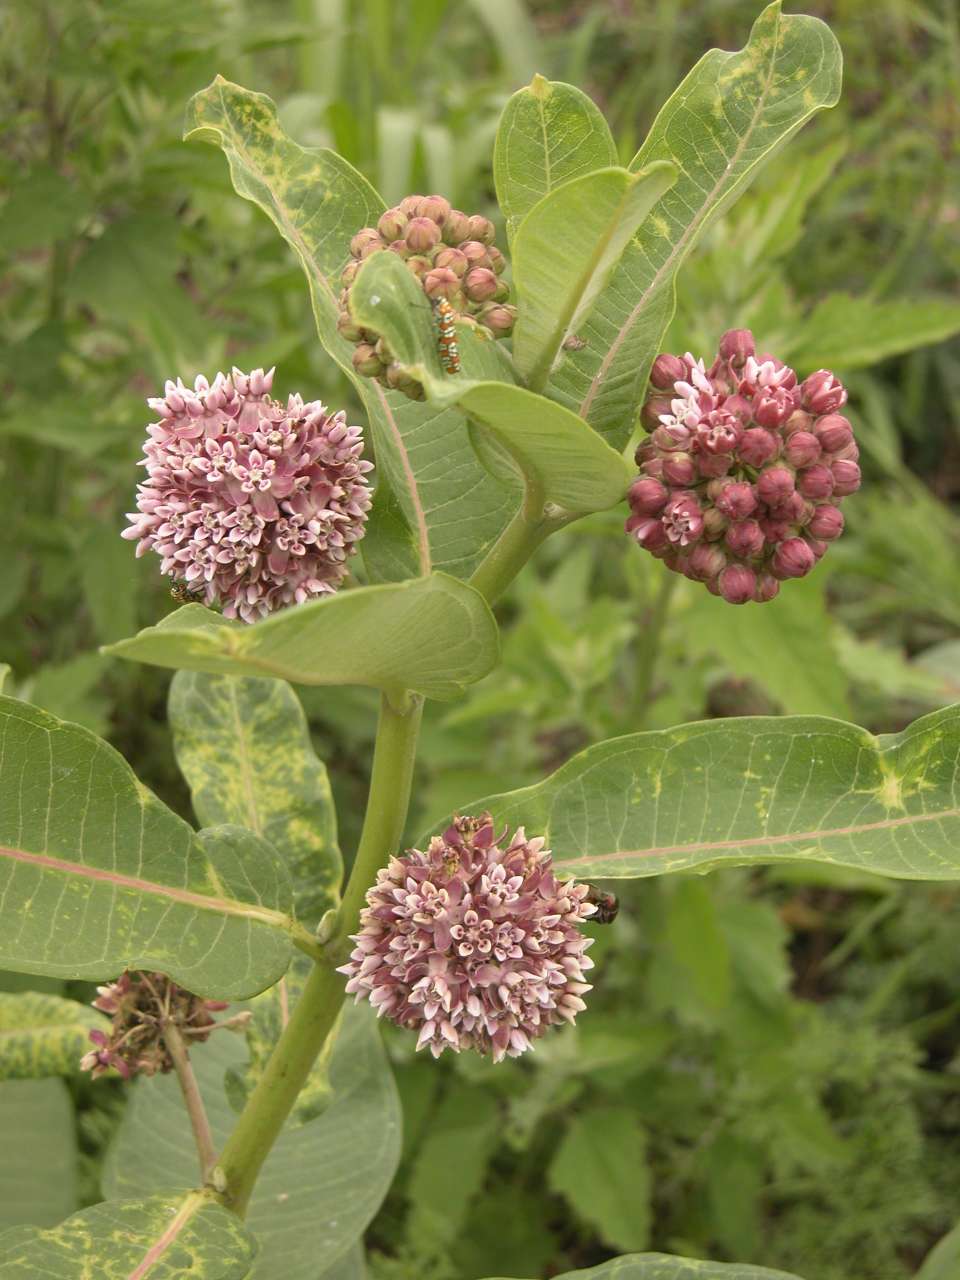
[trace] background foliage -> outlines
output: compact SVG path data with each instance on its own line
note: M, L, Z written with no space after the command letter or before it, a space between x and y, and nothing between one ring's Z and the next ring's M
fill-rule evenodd
M705 48L740 46L757 10L752 0L641 0L620 4L341 0L12 1L0 20L2 328L0 428L0 658L13 669L4 689L107 736L168 806L191 816L164 720L169 673L97 654L173 607L154 569L116 536L131 498L149 394L167 377L278 362L278 385L361 411L317 343L300 270L262 214L235 196L218 152L179 141L185 100L219 73L274 96L286 130L304 144L333 145L392 201L413 190L440 190L461 207L496 215L488 155L504 100L536 71L582 85L610 119L622 164L633 156L662 100ZM596 932L600 979L582 1026L499 1068L466 1058L439 1066L414 1058L407 1038L386 1037L406 1115L399 1177L368 1236L373 1276L463 1280L495 1274L549 1275L645 1248L754 1262L824 1280L908 1278L960 1213L960 979L956 962L960 893L950 886L898 884L853 871L802 866L629 884L616 926ZM804 7L831 22L846 54L844 99L776 160L684 268L669 348L707 352L729 324L750 324L761 344L809 369L826 362L848 381L868 484L848 506L850 529L821 570L762 609L732 610L682 580L669 595L660 568L621 537L621 511L592 517L550 540L501 608L505 663L457 704L429 708L410 836L464 799L533 783L582 747L620 733L737 713L833 714L885 733L960 696L960 343L942 340L960 325L960 20L950 0L810 0ZM32 1133L36 1196L0 1195L0 1223L46 1226L102 1197L104 1152L125 1108L122 1089L52 1077L0 1085L4 1133ZM318 755L329 767L344 854L354 849L376 698L372 689L301 689ZM7 976L0 985L87 1000L85 985ZM0 1187L25 1188L16 1139L0 1165ZM119 1142L129 1141L138 1117L128 1110ZM662 626L661 657L643 641Z

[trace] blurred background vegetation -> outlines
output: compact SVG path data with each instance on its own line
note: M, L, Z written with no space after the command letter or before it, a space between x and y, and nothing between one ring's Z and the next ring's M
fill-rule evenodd
M503 102L536 71L580 84L602 105L626 162L676 83L707 47L739 48L758 10L757 0L460 0L59 0L8 0L0 16L0 256L3 266L0 369L0 660L11 664L13 692L108 736L163 799L189 814L165 729L166 674L100 658L96 646L129 634L174 607L150 557L139 563L118 535L131 504L147 414L144 401L168 377L277 363L277 387L349 406L352 394L316 343L301 271L262 214L234 194L220 153L179 141L185 100L218 73L275 97L287 130L304 144L335 146L393 202L412 191L441 191L460 207L497 217L488 161ZM960 892L802 866L629 885L617 924L597 933L601 978L579 1031L556 1036L521 1063L414 1061L407 1038L389 1038L407 1116L402 1175L368 1237L375 1277L465 1280L496 1273L544 1276L642 1248L765 1263L820 1280L902 1280L960 1214ZM883 733L960 697L960 345L960 139L960 16L953 0L808 0L804 7L832 24L846 54L842 104L806 128L704 241L682 273L680 307L667 347L708 355L725 327L750 325L760 344L809 371L825 363L846 380L865 463L866 486L848 506L848 533L815 574L763 608L730 609L642 555L622 536L622 511L585 520L550 542L504 604L505 664L458 705L430 710L410 834L471 797L532 782L590 741L709 716L814 712L847 718ZM374 709L360 691L305 691L304 701L338 796L343 849L353 850L365 785ZM119 1088L72 1084L83 1202L97 1200L99 1159L122 1099ZM63 1121L50 1126L50 1161L62 1163ZM45 1204L39 1180L34 1212L55 1221L64 1208Z

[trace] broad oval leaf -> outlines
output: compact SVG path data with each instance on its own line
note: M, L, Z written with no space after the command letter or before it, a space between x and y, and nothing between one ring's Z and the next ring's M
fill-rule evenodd
M288 872L272 850L254 834L229 826L198 833L147 790L118 753L90 732L11 698L0 697L0 969L93 980L112 979L125 968L156 969L200 995L242 999L274 983L287 968L297 927L291 915L292 889Z
M0 993L0 1080L30 1079L73 1074L78 1071L80 1059L90 1046L89 1032L94 1029L109 1030L109 1020L95 1010L76 1001L33 991L25 991L13 994Z
M699 723L618 738L585 750L540 784L464 806L464 813L489 809L498 823L524 825L533 833L544 834L562 870L582 877L635 878L670 872L796 860L830 863L903 879L960 880L960 791L956 769L960 743L960 705L921 718L900 734L875 737L860 727L821 717L745 718Z
M398 359L423 383L430 398L444 404L455 401L480 432L494 437L494 450L481 439L475 441L480 459L499 479L509 472L508 454L517 473L543 502L549 502L569 513L578 514L607 508L622 500L634 473L623 459L569 409L505 381L475 380L468 365L460 375L446 376L435 352L430 305L397 255L382 253L371 256L356 275L350 303L357 321L385 336Z
M238 1218L216 1203L207 1193L175 1191L156 1194L144 1199L129 1199L102 1203L77 1213L52 1230L18 1226L0 1234L0 1273L9 1280L42 1280L54 1276L61 1280L84 1280L95 1275L98 1280L180 1280L185 1274L200 1280L242 1280L251 1275L257 1243Z
M213 675L181 670L171 682L167 711L178 765L190 787L194 812L204 827L233 822L263 837L280 855L292 875L298 919L316 921L337 902L343 867L338 843L335 807L326 768L314 752L304 711L293 689L285 681Z
M550 192L527 213L517 230L513 250L513 277L518 313L512 344L515 367L533 391L542 388L566 334L574 332L651 208L676 181L677 169L667 161L655 161L636 174L618 167L599 170L567 182Z
M0 1131L3 1135L3 1154L0 1160L0 1241L6 1228L25 1226L40 1227L55 1226L76 1209L78 1186L76 1119L73 1100L64 1081L57 1079L39 1080L7 1080L0 1084Z
M187 605L133 637L105 649L109 654L155 665L216 674L277 677L298 683L320 685L366 685L392 693L407 689L429 697L449 700L490 671L499 656L497 625L483 597L470 586L442 573L406 582L357 588L287 609L254 624L232 622L198 604Z
M586 345L564 354L549 382L549 393L583 417L616 447L621 449L630 436L650 366L675 307L675 281L678 268L705 227L743 190L754 171L819 109L833 105L839 97L842 59L838 44L827 26L813 17L783 14L777 0L759 15L745 49L734 53L712 50L697 63L659 113L647 139L630 167L637 171L659 159L675 163L679 179L655 207L577 332Z
M796 1275L740 1263L729 1264L662 1254L646 1253L621 1256L594 1268L565 1273L555 1280L801 1280Z
M342 158L326 149L302 148L283 132L272 100L218 77L188 105L185 137L218 144L227 158L235 190L263 210L295 252L307 277L318 333L324 348L353 382L367 412L374 441L379 478L386 476L396 504L396 515L404 523L403 554L397 554L396 521L385 530L390 544L385 554L378 545L385 528L374 521L368 528L363 551L378 575L403 578L438 568L466 579L512 517L516 504L480 466L469 443L464 417L454 409L416 403L354 372L351 361L353 348L337 331L341 271L349 258L350 238L361 228L375 224L386 206L370 184Z
M494 150L493 170L498 200L511 239L523 217L541 198L558 185L591 171L618 164L617 149L603 114L587 95L572 85L549 81L537 74L530 85L514 94L506 104L500 119Z
M334 1099L321 1116L305 1126L281 1133L258 1179L246 1220L261 1247L253 1273L255 1280L315 1280L349 1255L383 1199L395 1173L400 1151L400 1114L398 1097L370 1008L350 1005L346 1009L330 1062ZM108 1156L104 1178L105 1190L112 1195L147 1194L160 1185L189 1186L195 1177L196 1156L175 1078L159 1076L137 1083L115 1143ZM219 1033L191 1056L217 1145L224 1141L236 1120L222 1089L223 1071L243 1063L243 1044L237 1038Z

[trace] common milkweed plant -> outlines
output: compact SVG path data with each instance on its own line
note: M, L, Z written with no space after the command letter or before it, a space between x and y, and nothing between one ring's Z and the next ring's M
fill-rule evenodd
M442 194L411 195L389 210L366 179L333 151L302 148L284 134L270 99L218 78L189 103L186 137L221 147L238 193L264 211L303 264L323 349L353 382L365 422L298 395L274 399L272 370L169 381L152 400L141 481L126 536L168 577L182 607L108 652L174 670L168 718L200 830L167 809L96 735L11 698L0 698L0 967L100 983L93 1009L31 993L2 997L0 1067L9 1076L82 1070L133 1081L125 1117L104 1174L105 1201L50 1230L17 1227L0 1236L0 1274L14 1276L313 1280L361 1275L360 1241L397 1167L401 1119L373 1013L396 1022L423 1053L519 1056L589 1012L591 965L585 921L610 919L614 896L594 882L800 857L914 879L960 879L957 709L936 712L891 738L821 717L745 718L689 725L594 744L534 787L463 802L405 848L403 840L424 700L454 699L498 662L497 599L546 537L583 516L624 504L625 537L734 606L754 610L812 570L844 528L841 504L861 483L843 386L829 370L792 370L731 318L713 353L660 353L684 256L766 159L840 92L841 53L826 25L767 6L741 52L708 52L665 105L633 162L622 166L601 112L577 88L538 77L505 104L492 164L506 239L484 215L455 209ZM368 685L381 694L363 833L344 878L329 787L292 685ZM606 1263L589 1274L651 1280L682 1276L773 1277L772 1272L644 1254Z

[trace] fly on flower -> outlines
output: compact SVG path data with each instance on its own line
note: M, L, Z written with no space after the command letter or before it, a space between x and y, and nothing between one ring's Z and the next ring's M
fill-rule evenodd
M181 581L176 581L170 589L170 595L174 601L180 604L185 604L198 601L202 599L202 593L191 590L188 583Z
M604 925L613 923L619 913L619 901L613 893L603 891L589 883L586 901L593 904L596 908L596 912L592 918L592 923Z

